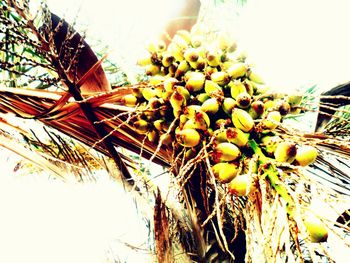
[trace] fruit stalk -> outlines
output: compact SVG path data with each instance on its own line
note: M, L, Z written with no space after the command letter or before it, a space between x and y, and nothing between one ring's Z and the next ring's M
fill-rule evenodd
M254 151L254 153L258 155L260 167L260 172L262 176L262 178L267 178L269 181L271 185L281 197L285 200L287 208L287 213L291 216L293 216L295 208L294 200L293 200L288 191L288 190L280 179L279 177L279 173L275 165L272 163L273 159L266 157L263 153L261 149L255 141L256 140L249 140L248 144L250 148Z

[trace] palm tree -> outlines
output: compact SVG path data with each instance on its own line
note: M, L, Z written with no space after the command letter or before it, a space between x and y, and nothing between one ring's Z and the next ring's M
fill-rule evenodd
M127 189L135 191L154 204L154 218L155 254L159 262L186 261L204 262L285 261L317 261L321 258L332 262L332 252L322 243L327 237L320 229L314 233L315 224L311 227L305 212L313 199L322 199L330 208L349 196L349 176L339 167L344 166L348 168L346 162L350 157L348 109L338 109L337 100L349 101L347 96L323 96L319 106L311 89L300 103L290 104L295 112L317 111L320 105L320 114L330 114L334 117L322 133L305 133L280 125L275 132L281 138L296 142L304 141L318 148L318 156L313 165L305 169L284 161L279 164L272 161L254 140L260 140L261 135L256 129L247 145L242 146L244 153L235 169L241 173L245 167L250 167L245 173L252 175L253 187L248 194L229 193L228 187L215 172L211 153L216 135L211 137L202 131L200 136L208 136L208 142L204 138L203 147L191 147L198 151L190 154L174 138L166 147L164 138L152 140L150 129L145 131L135 123L153 112L126 100L147 89L155 90L159 83L154 84L147 76L142 75L137 85L111 86L101 65L106 58L99 59L84 40L69 24L50 12L47 6L43 3L34 17L27 1L8 0L0 2L0 62L3 85L0 89L0 107L3 117L0 122L24 137L19 147L13 147L13 140L7 133L2 133L1 145L25 157L35 164L63 179L62 168L69 169L83 180L90 170L102 164L106 157L112 159ZM131 157L121 153L120 148L126 149L163 166L174 181L170 193L177 197L177 201L172 201L154 185L147 173L137 174L137 162ZM19 118L35 120L60 132L46 130L51 142L45 142L23 127L15 127L6 120L6 114L13 114ZM348 222L344 219L333 222L322 216L317 222L321 222L327 232L336 234L342 242L346 242L341 231L349 232ZM174 135L175 126L180 125L175 112L163 133L164 137ZM278 95L261 93L260 98L272 101L279 99ZM159 65L159 59L151 54L152 65ZM89 152L94 149L105 157L97 157ZM198 24L205 23L205 16L201 15ZM110 171L111 176L118 178L115 171ZM174 106L168 106L165 111L173 110ZM331 114L321 109L332 109ZM73 137L75 144L68 140ZM177 257L182 251L183 257Z

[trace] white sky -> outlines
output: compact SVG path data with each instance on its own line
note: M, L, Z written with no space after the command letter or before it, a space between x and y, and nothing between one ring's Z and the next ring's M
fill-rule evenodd
M104 174L100 174L98 182L80 184L72 182L65 183L58 180L49 180L46 173L40 174L24 174L23 171L13 172L17 159L5 150L0 150L0 156L9 156L0 160L1 167L0 188L0 262L18 263L22 262L35 263L105 263L109 255L117 255L121 259L130 262L144 262L148 255L144 253L135 253L119 241L138 247L145 248L144 243L148 235L144 222L140 220L142 216L141 212L143 208L139 206L140 214L136 212L135 203L125 192L121 185L115 183Z
M25 262L46 263L96 263L103 262L106 250L110 248L110 242L118 238L139 246L146 236L145 227L136 221L134 205L126 196L121 188L104 179L96 184L83 185L53 183L35 177L11 178L14 161L2 158L2 170L0 178L0 262L13 263ZM350 37L348 33L350 2L345 0L304 1L300 0L248 0L248 7L243 16L232 28L236 29L239 44L248 50L248 55L268 82L285 90L316 84L323 88L349 80L350 46ZM81 8L78 22L88 25L88 35L99 38L114 49L111 55L114 59L128 58L125 64L135 60L143 50L146 41L158 35L167 19L173 15L180 4L185 1L157 0L77 0L49 0L49 6L60 15L64 14L68 20L76 14L77 6ZM147 257L141 254L126 262L145 262ZM115 252L124 258L125 250L117 247ZM218 14L218 22L224 18ZM2 152L1 156L8 155Z
M283 0L248 0L249 5L240 24L241 44L249 50L249 56L260 68L267 80L283 89L297 87L303 85L319 84L319 88L326 89L333 85L349 81L350 55L350 37L348 30L350 19L348 12L350 8L350 2L346 0L295 0L291 1Z
M249 59L254 63L265 78L271 85L287 89L295 89L316 84L322 89L349 80L348 71L350 64L350 37L348 33L350 2L346 0L262 0L249 0L245 10L238 21L229 17L230 11L235 11L229 3L225 9L214 9L208 16L217 18L215 22L222 26L232 29L239 41L239 47L247 50ZM79 23L88 24L88 36L99 37L112 48L110 57L129 66L134 63L143 51L146 42L157 37L163 29L165 23L176 16L180 6L187 0L126 0L101 0L97 2L90 0L78 0L74 1L66 0L49 0L49 4L56 13L63 14L69 20L75 16L79 6L80 10Z

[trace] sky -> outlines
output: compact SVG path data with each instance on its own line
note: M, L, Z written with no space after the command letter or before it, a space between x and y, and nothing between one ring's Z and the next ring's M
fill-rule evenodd
M223 28L230 30L238 41L238 46L246 51L250 60L256 67L270 85L290 91L317 84L320 90L324 90L337 84L348 81L348 69L350 65L350 37L347 33L350 20L347 12L350 7L350 2L346 0L263 0L248 0L238 19L232 19L237 9L227 1L223 8L211 8L207 14L219 29ZM49 5L54 11L72 21L79 10L78 22L88 26L87 31L88 37L97 37L110 46L110 57L127 67L135 63L144 51L145 43L155 39L160 35L166 23L177 17L185 0L150 0L146 1L138 0L101 0L97 2L90 0L62 0L58 1L48 0ZM206 3L211 0L201 0Z
M248 4L240 24L241 44L249 50L249 56L261 69L266 78L283 89L287 88L291 89L309 85L318 84L319 90L325 90L337 84L349 81L350 51L350 35L346 32L350 21L348 13L350 2L345 0L310 0L306 1L300 0L289 1L285 0L248 0Z
M1 148L0 155L8 158L1 158L0 195L0 262L13 263L27 262L32 263L101 263L112 262L113 257L130 262L147 262L148 254L143 251L136 253L125 244L129 244L136 247L146 248L145 242L149 236L143 218L142 207L136 208L134 201L125 191L121 185L112 180L105 174L98 174L99 179L95 182L76 183L72 181L64 182L57 180L48 179L48 172L25 174L26 170L14 172L14 168L19 159Z
M144 222L140 222L133 201L129 199L122 188L103 176L98 182L82 185L72 183L66 184L50 181L39 175L18 176L12 170L18 158L0 158L2 170L0 178L0 262L13 263L25 262L46 263L64 262L69 263L103 263L107 252L120 254L121 259L129 257L128 262L145 262L149 258L143 253L133 254L117 241L122 240L136 246L142 245L148 234ZM348 13L350 2L343 0L306 1L296 0L248 0L248 4L239 19L234 19L224 26L232 30L238 41L238 45L246 49L249 58L268 82L284 91L290 91L316 84L321 90L349 80L348 70L350 66L350 37L348 27L350 20ZM110 56L128 69L142 53L147 42L157 37L170 17L175 17L179 7L185 0L101 0L97 1L87 0L49 0L48 4L53 11L70 21L79 11L78 22L85 26L88 37L101 39L102 42L110 46ZM217 23L225 23L226 18L216 9ZM0 156L11 156L6 152L2 151ZM226 8L225 15L231 10Z

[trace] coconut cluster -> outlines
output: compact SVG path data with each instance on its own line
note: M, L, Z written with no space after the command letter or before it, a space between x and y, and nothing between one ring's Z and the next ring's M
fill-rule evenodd
M125 96L124 101L127 106L137 106L142 113L133 123L136 130L140 133L147 135L148 140L154 143L178 152L186 151L185 158L189 159L196 158L197 154L204 146L208 148L211 170L219 182L232 194L240 196L248 195L254 188L254 176L263 170L267 163L307 166L315 161L317 157L317 150L312 146L303 144L284 138L276 131L286 115L300 111L299 106L303 97L299 95L279 95L270 92L262 79L246 61L245 55L237 50L235 42L225 35L218 35L215 41L207 43L198 30L188 31L180 30L174 37L171 42L167 45L162 41L150 44L148 48L149 55L145 58L138 61L139 66L144 67L149 79L147 86L134 90L133 94Z
M236 43L223 35L219 35L216 41L206 45L199 33L180 30L174 37L168 46L162 41L150 44L148 48L149 56L138 61L139 65L143 66L149 78L148 86L134 90L133 94L125 96L124 101L126 106L137 106L143 112L133 124L137 131L146 135L150 141L155 143L162 142L163 147L180 148L186 148L188 152L187 157L192 158L204 144L211 142L210 155L213 171L219 181L223 183L229 183L236 177L239 170L245 171L247 161L252 155L248 145L249 140L256 141L266 156L272 158L279 163L287 163L306 166L314 162L318 154L314 147L286 140L273 131L281 124L284 116L297 111L302 98L299 94L286 96L270 93L268 87L250 65L245 62L245 56L236 50ZM170 124L175 121L175 125L170 130ZM236 190L237 194L248 193Z

